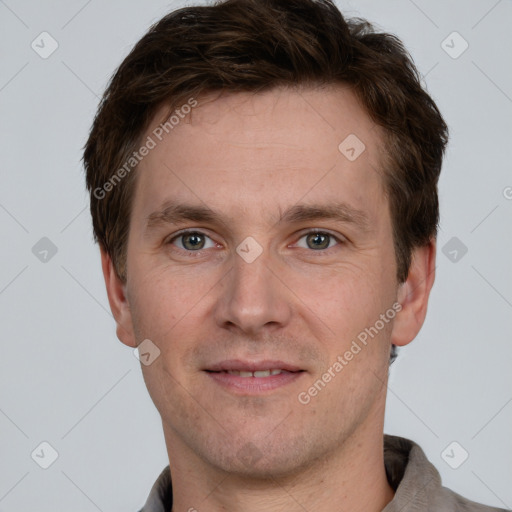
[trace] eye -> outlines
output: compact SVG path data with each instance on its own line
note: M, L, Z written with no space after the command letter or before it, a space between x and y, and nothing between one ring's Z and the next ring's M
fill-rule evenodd
M302 248L311 249L317 251L323 251L332 247L331 242L343 243L342 239L328 232L318 230L314 230L307 233L302 236L299 240L305 239L306 246Z
M207 249L215 246L215 243L205 234L199 231L183 231L169 240L166 244L173 244L176 239L182 243L176 245L180 248L185 251L192 252L198 251L203 249ZM211 245L207 247L205 240L208 239L211 241Z
M194 252L198 252L202 250L215 247L216 243L207 235L201 231L193 230L187 230L177 234L167 241L166 244L175 245L180 249L189 253ZM309 249L316 251L324 252L336 245L342 244L344 240L340 237L334 235L328 232L319 230L314 230L306 233L301 236L297 245L302 248ZM305 238L305 246L298 243ZM211 241L209 246L207 240Z

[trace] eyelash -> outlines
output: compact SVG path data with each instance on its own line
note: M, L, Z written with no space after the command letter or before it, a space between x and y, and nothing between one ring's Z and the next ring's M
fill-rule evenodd
M333 234L328 231L319 229L313 229L300 234L299 240L306 236L313 234L322 234L327 235L338 242L338 245L342 245L345 241L345 240ZM189 230L184 230L176 234L164 244L168 245L172 245L174 241L186 235L191 234L197 234L211 239L211 237L205 233L199 230L195 229L187 229ZM192 251L176 247L180 252L184 252L190 257L199 257L206 249L201 249L196 251ZM310 252L319 253L318 256L322 256L331 249L332 249L336 246L325 249L316 251L311 249Z

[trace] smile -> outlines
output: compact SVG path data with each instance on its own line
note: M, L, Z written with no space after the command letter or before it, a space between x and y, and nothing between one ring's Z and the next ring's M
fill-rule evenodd
M266 394L270 392L284 387L300 378L305 372L300 371L294 372L281 371L277 374L264 376L258 376L259 372L247 372L238 372L230 373L226 372L206 372L213 382L229 392L239 395L253 395ZM262 371L266 375L270 371ZM241 373L245 376L240 375Z
M269 370L263 370L251 372L252 371L246 371L228 370L227 373L231 375L235 375L246 378L249 377L263 378L268 377L272 375L276 375L280 374L286 370L279 369L273 369Z

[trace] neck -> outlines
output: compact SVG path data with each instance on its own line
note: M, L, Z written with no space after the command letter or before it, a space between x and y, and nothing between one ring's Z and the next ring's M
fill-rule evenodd
M182 452L177 446L176 439L166 434L169 456L173 490L173 512L189 511L234 512L275 512L279 511L296 512L312 511L335 512L342 510L373 512L381 512L393 498L394 492L388 483L385 471L383 449L383 403L378 411L371 412L363 424L330 453L313 462L306 468L292 475L254 479L225 472L207 465L201 460L195 459L195 454Z

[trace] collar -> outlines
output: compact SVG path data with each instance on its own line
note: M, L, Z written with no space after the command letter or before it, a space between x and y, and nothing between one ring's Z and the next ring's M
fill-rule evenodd
M393 500L386 505L382 512L427 512L433 510L445 511L462 509L473 512L487 512L505 510L483 506L468 500L441 485L441 479L439 473L426 456L420 446L411 440L401 437L384 434L384 462L388 482L395 492ZM166 466L160 474L154 484L144 506L139 512L169 512L172 507L172 489L170 467Z

